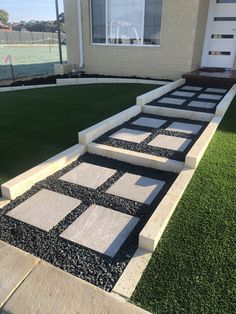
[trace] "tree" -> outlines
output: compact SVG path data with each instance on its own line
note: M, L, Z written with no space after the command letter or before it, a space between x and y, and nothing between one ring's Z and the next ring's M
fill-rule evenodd
M0 9L0 21L5 24L7 24L9 16L8 12L2 9Z

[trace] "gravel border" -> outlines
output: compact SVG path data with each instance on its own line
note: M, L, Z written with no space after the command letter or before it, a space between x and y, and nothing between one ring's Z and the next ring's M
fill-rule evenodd
M206 89L210 88L207 86L198 86L204 88L200 91L188 90L183 90L181 89L185 86L194 86L189 84L182 85L184 86L179 87L156 99L151 102L146 104L146 105L150 106L165 107L184 110L211 113L215 113L217 105L220 103L224 96L228 93L229 89L227 89L227 92L223 94L212 92L206 92ZM192 101L211 102L215 103L215 107L211 109L195 107L191 107L187 105ZM162 98L166 98L166 97L178 99L187 99L182 105L168 104L162 103L158 103ZM199 95L204 93L215 95L219 95L223 96L221 100L208 100L198 98ZM172 94L177 91L186 92L193 92L196 94L192 97L172 96Z
M28 191L6 206L0 212L0 239L6 242L32 254L62 269L107 291L111 291L121 275L137 248L138 244L138 235L162 199L177 177L177 174L137 166L99 156L89 154L85 154L70 165L59 171L55 174L36 184ZM139 222L124 243L116 255L112 258L99 253L92 250L59 237L61 233L85 211L93 203L140 218ZM83 202L70 213L49 232L44 231L35 227L4 215L42 189L46 189L77 198ZM112 195L106 194L107 189L115 183L125 172L127 172L165 181L166 183L158 195L150 206ZM60 177L83 162L86 162L118 170L118 171L101 186L95 190L66 182L58 179Z
M98 138L93 142L97 143L102 144L110 146L138 152L158 156L164 157L180 161L184 161L187 154L204 131L208 124L207 122L197 121L179 118L173 118L155 115L141 113L128 121L117 127L107 132ZM180 137L193 140L183 152L182 152L150 146L148 145L158 134L162 134L176 137ZM152 134L140 143L136 143L110 138L109 136L123 128L126 128L149 132ZM189 134L185 133L166 130L173 122L177 122L194 124L203 125L202 129L200 130L198 134ZM159 129L134 125L131 123L141 117L154 118L159 119L166 120L168 121L159 128Z

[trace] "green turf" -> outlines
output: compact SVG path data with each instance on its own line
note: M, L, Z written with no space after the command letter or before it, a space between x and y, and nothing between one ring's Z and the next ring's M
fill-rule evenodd
M236 217L236 98L221 124L175 212L135 292L132 297L131 301L153 313L236 313L236 249L235 245Z
M21 91L4 93L0 93L0 184L56 154L78 142L77 136L77 132L98 122L135 104L135 98L139 95L156 88L151 85L129 84L103 84L101 85L92 85L74 86Z

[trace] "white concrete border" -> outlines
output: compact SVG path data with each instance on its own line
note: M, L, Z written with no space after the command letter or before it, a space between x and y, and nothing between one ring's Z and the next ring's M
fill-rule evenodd
M139 106L135 105L135 106L129 108L119 113L108 118L103 121L88 128L80 132L79 133L79 143L82 144L87 144L91 142L103 134L112 129L122 124L140 113L141 113L141 106Z
M183 170L184 166L184 162L177 161L162 157L137 152L114 147L101 144L94 143L90 143L87 147L88 153L96 154L101 156L119 160L132 164L140 166L172 172L179 173Z
M155 249L176 207L191 179L194 173L194 169L185 168L179 175L174 183L170 189L160 203L147 223L139 235L139 248L145 250L149 251L154 252Z
M4 198L6 197L1 197L0 200L0 209L7 205L11 202L11 200Z
M218 127L223 117L214 117L208 125L197 141L191 149L186 156L185 161L186 168L187 167L193 168L197 168L197 167L205 152L208 146Z
M36 183L42 180L58 171L71 163L77 159L78 157L86 152L86 146L78 144L70 148L51 158L35 167L25 172L9 181L5 183L1 186L2 194L5 198L13 200L14 199L28 190Z
M19 91L24 90L37 89L42 88L57 87L57 85L55 84L44 84L40 85L30 85L20 86L4 87L0 87L0 93L3 92Z
M164 116L169 117L178 118L182 118L207 122L211 121L212 119L215 115L210 113L201 112L184 110L171 108L164 107L152 106L147 105L142 107L142 112L151 114Z
M223 117L225 114L232 101L236 95L236 84L235 84L224 97L218 105L216 109L216 116L218 116Z
M179 87L185 84L186 79L180 79L176 81L175 81L153 90L149 92L137 97L136 102L137 105L139 105L143 106L152 101Z
M141 84L160 85L165 85L170 83L169 81L151 80L140 79L124 78L68 78L66 79L57 79L56 81L58 86L74 85L93 84L111 84L118 83L137 84Z
M118 295L127 299L130 299L140 279L152 256L152 253L148 251L141 249L138 248L123 273L114 287L112 291L112 293L118 294Z

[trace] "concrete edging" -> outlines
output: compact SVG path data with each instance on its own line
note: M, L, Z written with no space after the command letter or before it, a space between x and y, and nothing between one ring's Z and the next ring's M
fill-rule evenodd
M56 81L58 86L74 85L93 84L112 84L116 83L141 84L160 85L165 85L169 83L169 81L149 80L142 79L122 78L69 78L65 79L57 79Z
M179 118L183 118L193 120L197 120L207 122L211 121L212 119L215 115L210 113L200 112L194 111L190 111L178 109L162 107L148 106L148 105L142 107L142 112L151 114L164 116L168 117Z
M225 114L232 101L236 95L236 84L235 84L224 97L218 105L216 109L216 116L218 116L223 117Z
M166 227L180 200L192 177L195 171L194 169L185 168L179 175L175 181L170 189L160 203L143 229L139 235L139 248L147 251L154 252L155 249Z
M5 183L1 185L2 194L5 198L13 200L14 199L28 190L36 183L42 180L58 171L71 163L77 159L78 157L86 152L86 146L77 144L53 157L33 168L25 172Z
M153 90L149 92L137 97L136 100L136 104L139 105L143 106L157 98L158 98L175 89L181 86L185 83L185 79L180 79L176 81L175 81Z
M114 147L101 144L94 143L90 143L87 147L88 153L96 154L101 156L119 160L132 164L145 167L167 171L178 173L182 171L184 167L184 163L179 161L172 160L167 158L156 156L146 154Z
M0 209L7 205L11 202L11 200L4 197L1 197L0 200Z
M223 117L214 117L208 125L200 137L191 149L186 156L185 161L186 168L187 167L193 168L197 168L197 167L205 152L218 127Z
M57 85L55 84L43 84L41 85L35 85L21 86L5 87L0 87L0 93L2 92L6 92L17 91L24 90L37 89L42 88L57 87Z
M140 279L152 256L152 253L148 251L138 248L121 276L112 291L112 293L116 294L127 299L130 299Z
M80 132L79 133L79 143L82 144L87 144L91 142L103 134L116 127L122 124L141 112L141 106L136 105L132 107L123 111L106 119L101 122L94 125Z

